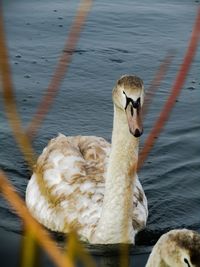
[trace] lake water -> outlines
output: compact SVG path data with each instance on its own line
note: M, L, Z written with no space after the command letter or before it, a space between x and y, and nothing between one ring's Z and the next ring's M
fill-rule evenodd
M123 74L134 73L143 78L146 89L150 84L157 69L168 51L172 49L176 51L175 57L171 66L154 99L144 122L144 133L141 139L141 147L149 133L163 105L167 98L186 50L199 3L194 0L172 0L164 1L160 0L148 1L117 0L113 1L98 0L94 3L83 30L69 69L54 103L34 140L34 149L39 154L50 138L54 137L59 132L69 135L94 135L101 136L108 140L111 138L113 110L111 98L111 92L116 80ZM200 95L200 48L197 53L181 94L177 101L169 120L139 174L140 179L148 198L149 216L146 229L138 235L136 242L136 250L144 254L156 241L160 235L170 229L186 227L200 232L200 160L199 156L200 148L199 136L200 132L200 119L199 115ZM28 0L8 1L4 0L3 5L7 39L18 108L24 125L27 126L43 96L53 74L57 60L63 49L65 40L78 6L78 1L72 0L44 0L26 1ZM27 182L31 174L16 143L4 113L2 96L0 102L0 166L6 173L19 193L24 197ZM21 223L12 210L2 198L0 198L0 228L9 233L21 233Z

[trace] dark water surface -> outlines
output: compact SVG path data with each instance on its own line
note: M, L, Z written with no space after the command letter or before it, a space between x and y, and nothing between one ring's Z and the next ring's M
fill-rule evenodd
M187 47L198 5L198 1L188 0L121 1L117 0L113 1L97 0L94 4L83 31L68 72L53 105L34 142L34 148L39 154L50 138L54 137L59 132L69 135L98 135L110 140L111 136L113 108L111 98L111 91L115 82L124 73L135 73L143 79L147 89L154 76L155 72L169 49L176 49L176 55L171 66L154 99L144 123L145 132L141 139L141 146L151 129L169 93ZM139 176L147 196L149 208L149 217L146 229L137 236L136 243L136 253L146 253L162 233L170 229L185 227L200 231L200 161L199 157L200 147L199 135L200 131L199 107L200 103L200 48L197 54L181 94L166 126L140 172ZM65 40L76 11L78 1L71 0L65 1L44 0L40 1L15 0L3 1L5 24L17 104L25 127L35 112L55 69L55 65L64 45ZM0 137L0 166L6 173L23 198L30 173L20 151L17 147L4 113L2 96L0 102ZM7 203L1 197L0 202L0 229L9 233L21 233L21 223ZM99 263L102 259L100 249L96 249ZM94 251L90 246L89 250Z

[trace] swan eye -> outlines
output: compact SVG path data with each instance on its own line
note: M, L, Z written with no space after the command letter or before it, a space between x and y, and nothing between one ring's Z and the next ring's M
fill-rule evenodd
M187 265L187 267L191 267L187 258L184 258L184 261Z

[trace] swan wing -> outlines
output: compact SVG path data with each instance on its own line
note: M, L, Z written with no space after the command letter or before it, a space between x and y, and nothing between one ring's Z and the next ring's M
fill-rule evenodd
M26 196L26 203L32 214L37 220L48 228L54 231L67 232L72 228L76 229L80 235L87 238L96 227L99 219L103 201L105 181L105 174L107 170L108 159L110 152L110 144L102 138L93 136L82 136L68 137L61 135L51 140L38 159L34 172L27 187Z
M134 193L133 194L133 217L132 221L133 227L137 232L145 228L148 216L148 210L147 199L146 197L142 186L137 175L136 176L136 181L135 185L133 189Z

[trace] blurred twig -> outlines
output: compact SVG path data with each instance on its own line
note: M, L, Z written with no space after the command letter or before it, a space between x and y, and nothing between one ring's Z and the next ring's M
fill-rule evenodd
M120 257L119 262L120 260L120 265L118 266L123 267L129 267L130 263L129 249L130 245L128 244L120 244ZM128 231L128 229L125 230Z
M0 72L2 83L3 92L3 96L5 104L5 109L8 120L10 124L15 137L26 160L31 168L34 166L36 157L30 143L29 139L23 130L21 121L17 109L10 68L4 32L2 6L0 5L1 9L0 14ZM5 197L17 211L23 220L26 227L33 235L49 254L57 265L58 266L64 266L68 262L68 266L73 266L69 259L65 260L63 255L61 253L57 248L56 245L49 237L40 225L32 218L27 209L24 202L20 198L6 179L5 175L0 171L0 188ZM77 33L74 32L76 28L80 27L82 20L80 16L80 22L78 19L74 25L74 30L72 30L70 39L70 43L67 49L72 49L76 42L77 37L78 39ZM76 251L80 258L84 263L86 258L89 259L90 255L86 252L81 244L77 240ZM89 9L89 2L91 5L91 1L83 1L82 5L80 8L83 13L79 12L79 16L84 15ZM87 266L95 266L91 264L92 260L91 258ZM29 239L30 243L29 245L33 245L34 240ZM24 257L26 257L26 253L24 253ZM25 262L28 259L24 258ZM59 71L59 68L56 70ZM50 100L53 101L53 98Z
M21 246L19 263L19 267L38 267L40 263L39 261L40 259L40 250L38 245L38 241L37 243L35 237L32 233L33 232L26 230L21 241Z
M162 130L164 125L168 119L170 115L170 113L176 101L176 100L180 93L183 85L187 76L189 70L195 55L200 37L200 9L199 7L195 23L193 27L193 29L188 48L185 55L183 62L176 77L174 84L172 88L171 93L161 113L153 128L145 142L144 146L140 154L139 164L138 165L138 169L140 169L148 155L153 146L155 142L155 137L158 137Z
M85 252L81 243L79 241L76 232L75 232L72 230L69 234L68 236L67 251L66 251L68 256L73 262L78 259L80 259L84 265L84 266L95 267L96 267L95 261L93 259L89 254Z
M77 44L83 26L89 12L92 4L92 0L83 0L78 10L74 21L72 25L62 53L57 65L55 72L50 83L48 87L45 95L38 107L37 111L27 128L27 133L30 138L34 137L43 120L54 100L58 92L59 88L71 61L73 53Z
M24 154L24 156L27 161L31 167L34 165L35 161L35 155L28 138L24 132L23 133L22 124L17 109L15 98L12 81L11 74L8 57L7 49L5 39L3 22L3 18L1 2L0 3L0 75L2 83L3 96L5 104L5 111L15 137L19 145L21 150Z
M175 55L175 51L174 50L170 50L172 51L169 51L161 64L158 69L152 81L151 82L149 87L146 92L145 97L145 104L143 108L143 118L148 113L149 107L152 101L154 94L155 96L156 91L159 87L164 78L164 77L170 66Z
M33 219L25 205L24 202L18 195L15 191L13 187L8 181L7 177L5 175L1 170L0 172L0 190L3 194L6 199L12 206L23 220L25 226L28 231L30 231L35 238L38 242L46 251L50 257L58 267L73 267L72 263L67 256L60 252L56 245L53 241L48 234L37 221Z

